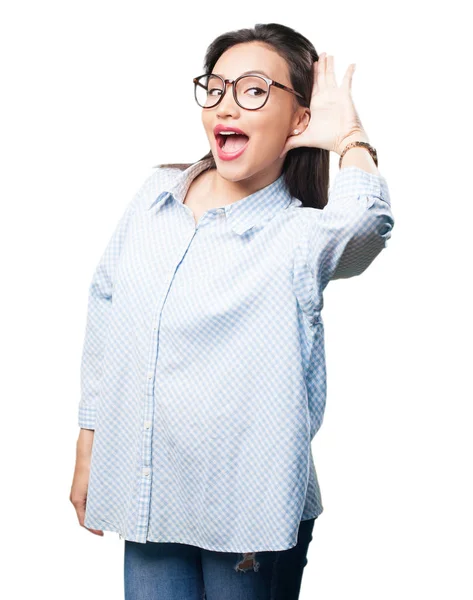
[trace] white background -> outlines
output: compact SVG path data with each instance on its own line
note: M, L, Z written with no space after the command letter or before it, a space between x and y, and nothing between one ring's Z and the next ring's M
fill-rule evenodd
M472 599L472 375L471 218L471 55L468 20L456 3L405 2L385 5L364 1L282 3L277 11L274 2L203 3L113 2L101 0L74 2L5 2L0 14L1 86L1 210L2 304L1 317L3 426L2 431L2 544L4 552L0 594L7 598L123 598L123 541L108 531L102 539L80 526L69 498L78 432L77 409L80 396L79 366L86 319L87 292L93 270L126 205L158 162L195 162L209 150L191 79L202 73L205 48L222 32L275 21L300 30L317 48L334 56L338 83L351 62L357 63L351 93L363 124L378 153L380 171L388 183L396 223L387 248L361 277L331 282L325 293L325 316L328 394L324 424L312 444L325 510L315 524L302 586L301 600ZM332 155L332 182L338 170L338 156Z

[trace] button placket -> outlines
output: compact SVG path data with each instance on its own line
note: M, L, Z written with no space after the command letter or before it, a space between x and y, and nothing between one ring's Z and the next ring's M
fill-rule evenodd
M145 412L142 430L143 434L142 453L143 461L141 467L141 481L139 493L140 499L140 510L137 517L136 530L136 539L143 543L147 540L149 525L149 514L152 474L152 448L154 401L154 385L157 366L159 332L159 325L163 308L175 273L175 266L169 270L162 294L158 300L151 333L147 378L145 389ZM186 245L185 254L196 233L194 229Z

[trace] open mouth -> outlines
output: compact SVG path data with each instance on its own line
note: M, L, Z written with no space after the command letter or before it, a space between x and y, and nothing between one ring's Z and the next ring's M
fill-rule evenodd
M241 134L222 134L220 133L216 135L217 142L219 146L224 152L229 153L233 153L238 151L242 149L249 141L249 137L245 135Z

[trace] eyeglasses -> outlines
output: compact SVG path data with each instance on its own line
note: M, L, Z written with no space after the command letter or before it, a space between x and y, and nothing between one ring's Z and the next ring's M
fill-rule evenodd
M196 103L203 108L212 108L219 104L225 95L227 83L233 84L233 96L237 104L242 108L248 110L257 110L261 108L265 105L269 98L271 85L294 94L304 99L302 95L294 90L265 76L253 74L240 76L234 80L226 79L218 75L212 74L206 74L193 78Z

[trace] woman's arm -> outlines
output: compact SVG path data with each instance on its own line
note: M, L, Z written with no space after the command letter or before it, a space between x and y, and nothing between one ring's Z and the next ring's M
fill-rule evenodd
M77 442L76 449L76 460L73 479L71 487L69 499L75 508L78 519L80 525L84 527L88 488L90 475L91 457L94 438L94 431L83 428L81 428ZM103 536L104 534L103 530L89 529L93 534Z
M95 270L89 287L87 319L81 364L81 397L78 408L78 424L81 429L95 430L96 406L99 394L102 376L102 361L104 352L112 301L115 273L121 249L129 222L134 211L137 195L133 200L129 203L114 232Z
M309 209L308 230L306 250L306 260L313 277L313 300L319 309L323 307L322 292L330 280L355 276L361 274L373 261L386 245L394 225L394 221L388 187L384 177L367 172L360 165L362 161L373 160L366 150L360 148L360 153L351 148L345 156L343 162L352 153L352 160L358 164L346 165L339 170L329 195L328 204L322 209Z
M356 147L348 149L342 160L341 169L351 166L354 166L374 175L380 175L379 171L369 151L362 147ZM361 132L347 137L343 142L342 146L336 151L340 156L344 148L350 143L356 141L362 141L370 143L368 137L365 132Z

